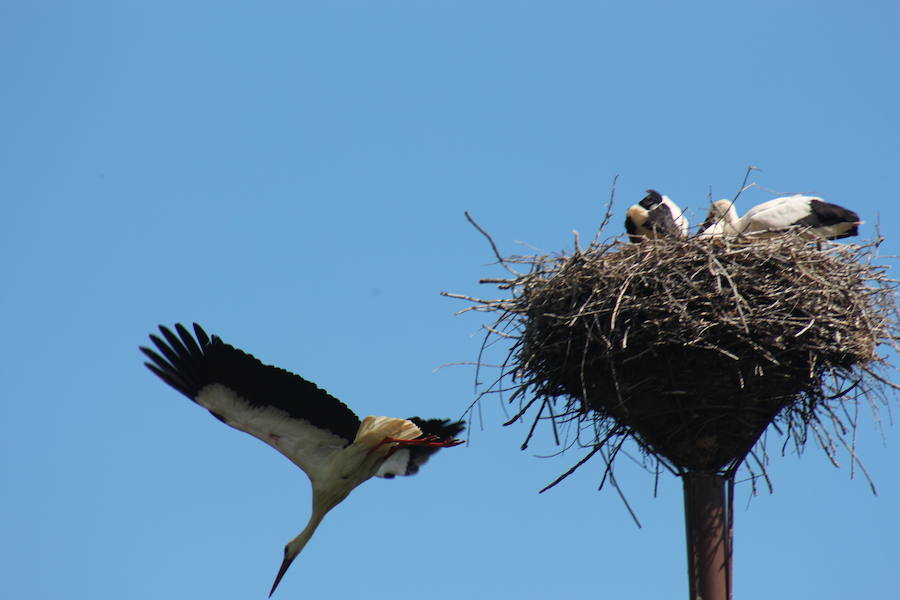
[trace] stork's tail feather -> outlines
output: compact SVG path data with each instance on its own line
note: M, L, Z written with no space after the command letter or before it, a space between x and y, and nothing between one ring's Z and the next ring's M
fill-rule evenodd
M385 438L395 438L399 440L410 440L420 437L423 433L417 425L410 420L392 417L376 416L368 416L362 422L353 443L373 447L380 445Z
M424 463L441 448L459 445L464 442L455 438L465 430L465 424L461 421L452 421L448 419L422 419L418 417L412 417L408 419L419 428L423 435L418 438L403 443L385 462L375 476L386 478L392 478L398 475L407 476L416 474Z

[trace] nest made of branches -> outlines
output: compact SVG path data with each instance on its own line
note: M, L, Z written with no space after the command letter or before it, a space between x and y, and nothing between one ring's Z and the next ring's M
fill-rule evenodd
M801 451L812 433L833 460L839 445L851 448L856 406L848 409L849 400L886 401L885 391L894 386L882 372L890 365L878 354L880 345L896 348L898 324L894 281L886 277L886 268L874 263L878 242L852 244L812 242L799 231L762 239L661 239L632 244L616 240L567 254L522 256L502 259L505 266L526 265L529 272L485 281L511 293L511 298L488 300L450 294L476 303L470 308L496 314L487 335L513 339L500 379L513 378L511 400L520 402L519 419L532 410L535 421L549 418L555 426L569 422L589 423L595 436L587 445L596 451L628 437L675 472L696 471L734 473L768 426L774 423Z

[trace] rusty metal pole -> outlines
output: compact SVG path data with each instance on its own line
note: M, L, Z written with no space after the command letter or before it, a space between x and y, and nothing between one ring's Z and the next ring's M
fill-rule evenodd
M690 600L732 600L732 532L731 487L726 476L713 473L689 472L683 475Z

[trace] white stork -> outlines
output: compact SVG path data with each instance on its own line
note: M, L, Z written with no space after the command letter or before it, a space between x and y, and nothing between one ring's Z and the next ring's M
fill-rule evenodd
M144 364L165 382L207 410L224 423L254 436L278 450L307 474L311 482L313 499L311 516L305 529L285 546L284 558L270 592L271 596L290 565L309 540L324 516L356 487L373 476L391 478L397 475L412 475L438 449L463 443L453 438L464 429L464 423L450 420L369 416L362 421L345 405L311 382L280 368L264 364L254 357L221 341L216 335L209 338L199 325L193 324L195 339L183 325L176 324L177 336L165 326L159 326L162 337L149 335L158 352L146 347L139 348L151 361Z
M713 203L707 216L700 228L700 233L697 237L713 237L727 235L732 236L739 235L735 227L739 219L733 201L724 199Z
M816 237L832 240L858 235L858 226L863 223L855 212L840 206L828 203L817 197L798 195L776 198L753 207L739 218L731 200L720 200L714 203L711 209L701 236L756 234L767 232L775 233L794 228L805 228Z
M667 197L652 189L647 191L647 195L637 204L631 206L626 212L625 228L632 243L638 243L643 239L653 239L661 237L687 237L689 230L689 224L681 209Z

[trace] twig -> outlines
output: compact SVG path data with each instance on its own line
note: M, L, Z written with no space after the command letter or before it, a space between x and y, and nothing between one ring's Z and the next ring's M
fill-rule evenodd
M601 234L609 223L612 217L612 212L616 190L617 181L619 176L617 173L613 179L611 186L609 199L606 206L606 212L596 233L591 246L597 245L599 238Z
M506 260L501 255L491 236L469 215L468 210L463 213L467 219L489 242L493 252L498 261L506 270L514 275L521 275L514 270L508 265Z

